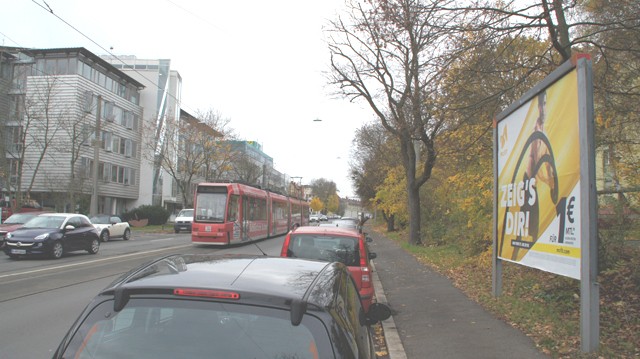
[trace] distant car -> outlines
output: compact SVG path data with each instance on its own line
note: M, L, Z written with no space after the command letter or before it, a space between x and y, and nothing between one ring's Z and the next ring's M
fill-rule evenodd
M182 209L178 214L175 219L174 224L174 229L175 233L179 233L181 231L187 231L191 232L194 213L194 209Z
M131 237L131 230L128 222L123 222L120 217L112 215L100 214L90 218L90 221L99 232L101 241L106 242L113 238L121 238L128 241Z
M328 221L328 217L327 216L323 214L323 215L320 216L320 221Z
M322 223L318 226L323 227L330 227L345 228L352 229L356 231L358 231L360 227L356 224L358 223L348 220L332 220L331 222L327 223Z
M354 279L360 295L365 311L369 310L373 301L374 291L372 280L372 268L370 260L375 258L377 254L369 252L366 235L350 228L343 228L322 224L318 226L307 226L299 227L289 232L285 237L281 252L281 257L305 258L333 262L341 262L347 266Z
M319 220L319 215L315 214L311 215L310 214L309 221L312 222L319 222L320 218Z
M7 233L12 232L17 229L21 227L25 223L32 218L40 214L49 212L41 212L33 212L15 213L9 216L0 226L0 249L4 247L4 240Z
M45 213L37 216L24 223L22 227L11 232L6 235L4 251L12 259L32 255L47 255L55 259L61 258L65 253L80 250L85 250L91 254L95 254L99 251L100 241L99 234L97 230L85 215L71 213Z
M390 308L377 302L367 313L363 311L355 285L345 266L341 264L297 259L260 256L195 255L172 255L146 264L122 276L98 294L85 309L64 337L53 356L54 359L69 358L349 358L371 359L376 358L371 325L390 316Z

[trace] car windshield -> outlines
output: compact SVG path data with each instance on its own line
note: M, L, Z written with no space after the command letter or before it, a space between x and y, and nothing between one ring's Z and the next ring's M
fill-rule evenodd
M7 218L3 223L4 224L22 224L35 217L38 214L20 213L16 213Z
M62 224L66 217L54 216L36 216L24 224L22 228L61 228Z
M97 215L90 218L91 223L96 224L110 224L110 216L106 215Z
M327 331L319 320L311 315L305 315L301 324L297 326L292 325L289 311L246 305L184 300L153 299L131 299L125 308L119 312L113 312L113 301L108 301L95 308L71 340L62 357L83 359L112 358L152 358L156 359L171 358L318 358L333 357Z
M288 249L290 257L294 257L321 260L332 262L341 262L348 266L355 266L359 265L359 255L358 238L350 237L315 234L300 234L298 235L292 234Z
M194 210L192 209L188 209L186 210L181 210L178 215L177 217L193 217Z

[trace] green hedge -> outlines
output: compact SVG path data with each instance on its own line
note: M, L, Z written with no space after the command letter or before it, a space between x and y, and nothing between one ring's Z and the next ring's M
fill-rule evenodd
M170 215L169 211L162 207L161 206L143 205L122 214L122 218L124 221L148 219L148 225L161 225L166 223Z

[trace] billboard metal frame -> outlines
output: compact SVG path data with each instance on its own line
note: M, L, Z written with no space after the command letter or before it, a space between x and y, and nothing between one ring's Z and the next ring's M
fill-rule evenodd
M498 245L499 237L498 229L499 215L499 183L498 179L499 171L498 164L500 135L498 131L498 123L506 118L569 73L575 70L577 74L578 106L578 125L580 160L580 185L579 189L580 197L580 295L581 293L580 316L581 348L583 352L592 352L598 348L599 340L599 286L597 282L597 227L595 165L594 118L592 67L590 56L583 54L577 54L564 63L538 84L525 93L520 99L513 103L496 117L493 123L494 148L493 155L494 164L493 251L493 261L492 288L494 296L500 296L502 289L502 266L504 260L500 258Z

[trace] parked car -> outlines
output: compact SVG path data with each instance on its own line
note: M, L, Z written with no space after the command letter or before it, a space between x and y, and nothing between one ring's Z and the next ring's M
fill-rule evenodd
M310 215L309 220L311 222L319 222L320 219L319 215L315 214L311 214L313 215Z
M15 213L9 216L0 226L0 249L4 247L4 240L7 233L12 232L17 229L21 227L25 223L32 218L38 215L46 212L25 212L23 213Z
M356 222L349 220L332 220L331 222L327 223L322 223L318 226L323 227L332 227L345 228L352 229L356 231L360 228Z
M11 232L6 235L4 251L11 258L17 258L32 255L47 255L55 259L61 258L65 253L80 250L85 250L91 254L95 254L99 251L100 241L98 231L91 223L88 217L80 214L68 213L45 213L37 216L24 223L22 227Z
M120 217L114 215L100 214L90 218L90 221L99 232L101 241L106 242L113 238L121 238L128 241L131 237L131 230L128 222L123 222Z
M341 264L297 259L259 256L171 255L146 264L122 276L98 294L85 309L64 337L52 358L279 358L376 358L370 325L390 317L390 308L377 302L366 314L362 309L355 285L345 266Z
M289 232L285 237L281 252L281 257L288 257L303 258L343 263L347 266L354 279L361 298L365 311L369 310L374 297L374 289L371 276L372 270L370 260L375 258L377 254L369 252L366 236L354 229L331 226L303 226Z
M328 221L328 217L326 215L322 214L319 219L321 220L319 221Z
M15 213L34 212L46 212L44 208L36 201L32 199L25 199L14 213L13 208L17 206L15 199L10 201L4 199L0 199L1 219L3 224L9 217Z
M175 219L174 225L174 229L175 233L179 233L181 231L187 231L191 232L192 228L192 224L194 212L194 209L182 209L178 214Z

